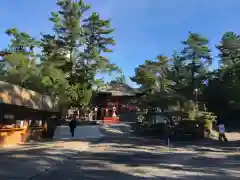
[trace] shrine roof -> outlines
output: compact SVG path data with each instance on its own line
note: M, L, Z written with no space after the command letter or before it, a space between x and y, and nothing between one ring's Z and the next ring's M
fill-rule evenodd
M137 89L133 88L126 84L122 83L117 83L115 84L108 84L100 88L99 91L101 93L111 93L112 96L136 96L137 92Z

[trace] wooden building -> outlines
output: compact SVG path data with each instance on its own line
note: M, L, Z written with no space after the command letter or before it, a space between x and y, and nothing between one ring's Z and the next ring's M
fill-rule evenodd
M117 116L120 116L120 120L123 121L128 121L130 116L135 116L139 103L138 101L140 93L135 89L125 84L116 84L112 85L107 85L99 89L99 91L97 94L93 99L92 104L95 110L97 106L97 119L101 120L108 116L112 116L114 108L116 111Z
M57 99L49 96L45 95L14 85L1 81L0 82L0 145L15 144L24 141L22 135L28 133L25 129L29 129L30 126L39 129L41 129L48 118L52 116L59 116L59 110L58 103Z

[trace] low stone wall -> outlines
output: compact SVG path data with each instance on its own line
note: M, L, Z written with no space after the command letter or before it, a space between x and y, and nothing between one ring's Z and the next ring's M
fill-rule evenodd
M26 142L30 140L38 141L42 139L43 137L44 131L45 133L45 128L39 127L35 127L37 128L29 128L25 129L21 128L1 129L0 130L0 147L10 146L11 145L15 145L17 144Z

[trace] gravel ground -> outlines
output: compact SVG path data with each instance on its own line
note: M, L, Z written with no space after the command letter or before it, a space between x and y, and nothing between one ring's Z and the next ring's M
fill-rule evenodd
M0 180L7 180L12 179L25 180L29 179L34 180L50 180L54 179L63 180L76 180L80 179L89 180L110 180L114 179L135 180L160 179L187 179L191 180L198 179L203 180L220 179L240 179L240 154L235 147L231 147L211 146L211 144L200 144L191 145L184 143L172 144L171 148L164 146L165 142L155 139L149 139L136 137L132 137L128 127L124 125L119 126L99 127L101 129L84 128L85 133L79 129L78 135L84 134L84 138L91 137L85 142L77 139L73 140L68 138L67 142L56 142L54 147L52 141L50 147L48 143L42 147L36 145L37 148L17 150L8 153L6 152L2 153L0 161L1 166L0 171ZM96 139L97 134L102 135ZM69 136L68 133L63 136ZM60 133L64 134L65 130Z
M240 179L240 154L235 152L230 153L206 151L205 152L195 151L194 150L190 151L183 148L179 150L174 149L169 151L165 147L160 145L161 142L154 141L149 141L139 138L129 138L123 137L119 138L113 137L115 138L105 138L99 143L92 144L88 151L82 152L77 154L71 159L65 162L60 166L42 176L34 178L34 180L46 179L71 180L79 179L90 180L106 180L119 179L130 180L153 179L192 179L190 180L197 179L205 180L216 179L216 180L223 179Z

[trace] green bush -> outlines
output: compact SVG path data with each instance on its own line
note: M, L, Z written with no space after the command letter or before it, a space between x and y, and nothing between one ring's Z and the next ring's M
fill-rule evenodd
M198 139L203 137L204 132L202 124L197 121L189 120L183 120L176 125L174 129L176 136L177 139L181 140L185 140L185 138L191 138L188 140L193 139Z
M193 109L189 111L188 110L189 117L188 115L189 120L195 120L200 123L203 123L205 128L211 130L212 128L212 123L215 121L216 117L212 112L207 112L199 111L199 110L195 108L196 109Z
M215 121L216 117L213 113L209 112L202 112L202 115L198 118L200 118L199 120L203 122L204 126L204 128L209 130L211 131L213 127L213 122Z
M209 112L199 111L198 106L193 104L194 103L189 103L186 109L187 114L188 112L188 117L189 121L187 122L190 124L195 124L188 122L191 121L196 122L196 125L198 125L198 128L194 128L192 127L192 129L197 131L196 134L201 137L205 137L210 136L208 135L206 136L206 134L210 134L208 133L209 131L211 135L213 128L213 122L215 121L216 117L213 113ZM191 128L186 126L185 129L187 129Z
M205 119L203 123L204 123L204 128L207 129L212 130L212 123L213 121L206 119Z

